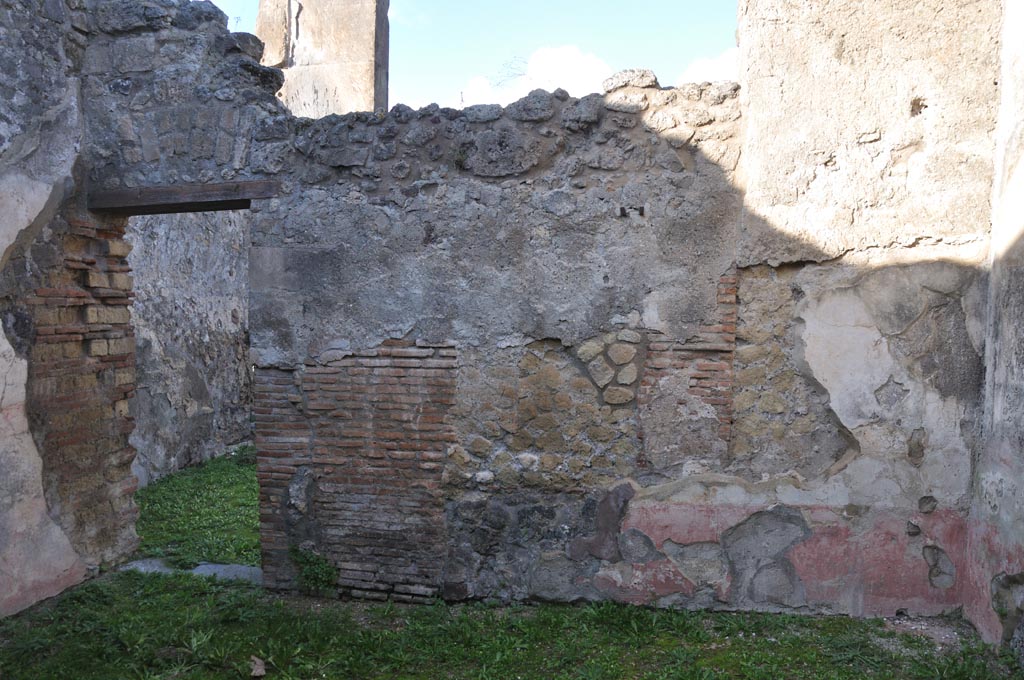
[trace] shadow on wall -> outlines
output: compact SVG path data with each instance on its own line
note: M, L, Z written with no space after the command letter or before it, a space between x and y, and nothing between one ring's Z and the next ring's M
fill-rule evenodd
M509 107L473 107L465 111L395 109L388 118L330 117L303 127L297 145L303 155L327 168L306 172L308 187L258 211L254 225L254 351L270 402L308 398L308 409L282 410L256 433L268 465L294 465L302 476L303 513L290 506L287 477L264 485L277 525L265 545L269 574L287 586L290 568L278 558L292 534L344 565L338 585L358 595L423 596L439 588L446 597L614 599L653 604L891 614L900 608L933 615L971 601L988 603L987 586L971 582L967 513L980 432L987 283L984 240L832 255L778 230L742 205L733 178L739 146L727 127L731 91L720 86L659 90L649 74L631 73L598 99L537 92ZM425 450L408 507L418 511L416 526L389 507L405 490L399 474L384 493L373 490L396 466L399 443L329 416L333 403L371 392L357 374L401 380L417 354L441 346L456 350L461 361L443 439ZM736 248L770 237L775 252L800 252L798 262L756 262ZM368 526L344 526L338 513L361 502ZM395 422L377 409L358 410L357 423ZM303 435L290 445L275 428L283 422ZM430 541L411 547L407 536L431 526ZM358 450L352 457L330 449L337 436ZM417 341L405 350L381 345L404 338ZM636 365L636 377L622 379L618 366ZM422 440L410 425L401 437Z

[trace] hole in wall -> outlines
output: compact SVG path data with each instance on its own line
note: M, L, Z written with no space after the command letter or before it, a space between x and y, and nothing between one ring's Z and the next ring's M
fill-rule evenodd
M924 110L928 108L928 105L925 99L921 97L914 97L911 101L910 109L911 117L915 117L921 114Z

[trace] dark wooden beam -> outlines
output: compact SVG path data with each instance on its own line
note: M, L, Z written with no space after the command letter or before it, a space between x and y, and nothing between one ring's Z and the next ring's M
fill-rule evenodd
M222 183L199 184L122 189L90 192L88 196L88 207L90 211L120 215L137 215L234 210L250 208L252 199L272 198L278 196L282 187L278 180L254 180Z

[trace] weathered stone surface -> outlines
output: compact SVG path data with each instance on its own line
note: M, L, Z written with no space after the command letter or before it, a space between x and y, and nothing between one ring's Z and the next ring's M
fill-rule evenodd
M931 0L924 5L890 3L875 7L869 20L847 10L854 4L844 1L796 6L782 0L752 0L740 6L739 19L742 98L755 105L746 117L749 138L763 140L742 155L750 179L747 207L766 219L745 226L739 248L741 264L820 261L862 248L893 247L942 238L982 236L987 230L992 166L990 132L995 125L1000 3L989 2L979 5ZM895 27L913 39L874 50L879 33ZM864 134L877 132L882 139L870 145L858 142ZM795 141L788 133L796 120L806 133ZM790 49L795 40L810 41L806 50ZM964 52L948 49L952 42L971 46ZM938 25L929 18L932 12L942 12L944 19ZM871 78L867 87L854 73Z
M616 375L616 382L622 385L630 385L636 381L638 377L638 372L637 367L632 363L621 368Z
M468 121L474 123L485 123L495 121L502 117L503 113L503 108L499 105L493 104L489 105L485 104L468 106L464 109L463 113Z
M571 559L579 561L591 556L604 561L616 562L621 559L618 537L621 521L626 511L627 505L635 492L630 484L621 484L605 494L596 507L595 526L596 532L593 536L575 539L568 547L568 554Z
M610 404L617 405L625 404L633 400L634 396L633 391L622 387L615 386L606 388L603 394L605 401Z
M576 350L576 355L582 362L589 362L602 353L605 346L602 338L592 338L581 344Z
M521 99L505 107L505 114L514 120L530 122L538 122L548 120L554 115L553 98L551 94L543 90L534 90Z
M616 73L602 83L605 94L624 87L657 88L660 86L654 72L648 69L627 69Z
M247 221L238 213L204 213L189 215L135 217L128 228L133 247L129 262L135 272L132 320L136 332L138 379L139 386L131 404L135 425L130 441L139 453L132 468L142 484L182 468L224 453L230 445L251 439L251 380L248 358L248 258L249 231Z
M755 607L800 606L806 601L803 586L786 554L792 547L810 536L811 532L799 510L779 505L773 509L756 513L722 534L721 546L730 564L730 573L734 581L731 591L737 603Z
M629 329L620 330L616 335L617 339L623 342L634 343L639 343L643 341L643 336L635 330Z
M18 243L32 240L52 220L63 197L82 132L77 81L69 71L70 60L65 51L64 36L70 21L63 3L18 3L0 8L0 56L6 65L5 96L0 97L0 269L0 309L4 321L0 340L0 466L5 471L0 477L0 565L0 616L11 614L85 579L87 566L57 519L51 515L44 488L44 461L32 435L26 406L29 344L20 320L27 321L28 316L18 303L27 297L11 268L12 258L24 264Z
M383 111L387 109L389 28L387 15L390 0L349 0L343 3L326 0L307 0L300 6L278 0L261 0L256 25L256 33L267 46L263 64L284 69L285 77L280 97L295 115L315 118L354 111Z
M956 581L956 568L944 550L936 546L928 545L923 548L923 556L929 567L929 572L928 576L930 584L934 587L942 589L952 588Z
M664 552L680 569L684 575L697 585L704 586L709 585L713 586L725 584L729 576L729 565L721 545L717 543L707 542L679 545L671 541L666 541L663 547Z
M462 487L479 469L494 471L496 483L503 489L538 488L551 492L590 488L615 479L632 466L639 450L637 422L630 410L615 415L609 407L602 407L599 390L566 348L556 341L541 341L495 353L466 354L466 369L461 371L453 421L460 434L460 444L449 453L448 483L452 489Z
M629 344L617 343L613 343L607 350L608 356L616 365L622 365L631 361L636 356L637 348Z
M605 101L605 107L612 111L624 113L637 113L646 110L649 105L648 96L643 93L628 92L624 93L616 93L607 97Z
M589 363L587 367L591 377L599 387L604 387L610 383L615 375L615 370L602 357L598 357Z
M1018 376L1014 318L1020 266L1015 160L1019 149L1015 40L1003 40L1008 73L994 74L998 3L880 7L877 19L902 40L880 51L877 30L842 0L796 8L775 0L751 0L742 6L747 87L702 84L662 90L645 74L621 76L607 97L536 93L506 110L395 107L392 112L294 120L274 96L282 74L256 63L257 42L228 34L212 5L170 1L110 4L102 28L51 3L2 26L18 26L9 61L36 60L13 83L18 96L0 105L0 179L15 191L4 232L19 233L4 275L5 334L12 350L32 360L32 419L46 492L27 491L37 512L42 498L73 549L93 563L123 555L131 536L127 397L135 384L127 296L120 220L72 214L50 220L76 147L94 187L111 188L280 178L282 194L252 206L252 359L262 384L262 456L298 472L263 476L279 496L266 536L271 588L291 584L290 541L348 564L338 584L358 596L392 597L609 598L649 604L890 614L897 607L932 614L962 605L987 634L1005 627L985 595L993 573L1019 573ZM84 394L97 405L83 452L89 468L76 475L61 459L67 417L52 408L54 393ZM65 131L71 150L56 176L33 167L36 141ZM585 368L614 345L637 349L602 390ZM285 3L286 39L325 28L314 2L292 17ZM349 433L374 471L369 487L354 474L340 432ZM986 242L993 123L998 147L993 248ZM182 404L206 404L207 377L185 371ZM602 506L626 478L636 496L612 522ZM83 118L58 102L81 67ZM69 358L97 370L69 376L43 376ZM73 323L88 324L80 340L40 341ZM821 38L798 56L791 47L799 30ZM995 80L1003 81L1006 119L995 121ZM36 50L46 26L68 38ZM364 545L375 545L374 568L358 562ZM208 294L192 295L208 326ZM210 346L236 345L217 331ZM601 347L574 355L594 337Z
M961 584L967 577L981 593L986 591L986 578L1001 574L1019 577L1024 570L1020 557L1024 552L1024 540L1019 529L1024 510L1024 459L1019 455L1024 441L1024 389L1024 360L1019 349L1024 345L1019 319L1024 311L1024 168L1024 141L1021 136L1021 113L1024 100L1024 45L1012 37L1024 29L1024 8L1018 3L1003 4L1000 72L997 79L1000 90L998 122L995 133L995 164L993 176L992 221L989 284L987 294L990 313L985 342L987 356L985 434L975 466L975 491L970 508L972 540L982 554L982 568L972 567L972 575L961 575ZM1000 609L1014 616L1020 616L1020 585L1013 605L980 599L966 604L965 612L988 640L1009 639L1024 667L1024 625L995 615ZM991 551L980 546L998 546Z
M658 551L649 537L634 528L625 531L619 534L618 543L620 553L623 560L630 563L646 563L660 559L664 559L665 555Z

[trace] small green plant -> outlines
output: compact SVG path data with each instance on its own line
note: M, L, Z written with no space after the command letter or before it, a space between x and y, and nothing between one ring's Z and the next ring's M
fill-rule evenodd
M245 443L237 446L228 453L233 461L237 464L247 466L251 465L255 467L256 463L257 451L254 445L250 443Z
M453 150L452 155L452 162L455 167L460 170L468 170L469 150L469 146L463 145Z
M298 569L299 588L301 592L311 595L322 595L329 594L335 588L338 575L337 570L326 558L311 550L292 546L290 550L291 559Z

